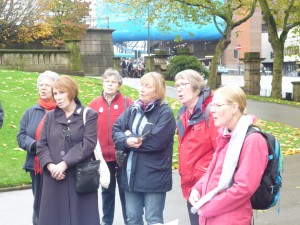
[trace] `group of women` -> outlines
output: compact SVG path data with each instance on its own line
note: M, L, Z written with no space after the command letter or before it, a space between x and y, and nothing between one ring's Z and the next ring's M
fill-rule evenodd
M146 73L140 80L139 99L133 102L120 93L122 78L116 70L108 69L103 75L103 90L100 96L94 99L89 105L93 110L88 111L86 123L84 126L82 116L84 107L77 96L79 91L77 82L69 76L59 76L55 73L47 71L39 76L37 84L39 96L38 104L26 110L21 120L20 129L17 138L20 147L28 151L24 168L31 174L34 199L33 225L67 225L100 224L98 208L98 193L78 194L75 188L75 168L78 163L94 160L93 150L99 138L104 157L109 166L112 181L108 189L102 189L103 210L102 225L113 224L116 182L118 182L123 212L124 224L129 225L144 225L144 215L148 225L164 224L163 213L165 205L166 193L172 189L172 158L175 131L178 135L179 170L183 195L187 202L191 225L198 224L229 224L249 225L252 217L250 198L258 186L267 162L267 146L263 137L256 133L245 136L248 126L254 122L254 117L246 115L246 97L241 88L232 86L221 87L213 93L206 85L202 76L194 70L183 70L175 76L175 89L182 106L178 113L177 124L172 110L165 99L166 86L163 76L156 72ZM126 155L124 165L120 168L116 163L115 148ZM230 168L236 168L234 174L226 173ZM257 167L253 171L253 161Z

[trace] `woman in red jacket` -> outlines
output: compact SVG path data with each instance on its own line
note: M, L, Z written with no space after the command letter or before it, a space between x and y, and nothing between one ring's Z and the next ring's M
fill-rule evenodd
M101 225L113 225L115 205L115 198L116 180L119 185L119 182L121 172L121 168L117 166L116 158L115 153L114 143L112 139L112 127L114 123L118 118L124 111L133 101L123 96L119 90L122 84L122 77L117 70L109 68L102 74L103 90L102 95L94 99L88 106L97 111L98 113L98 137L101 147L104 158L109 168L111 177L110 180L110 186L106 189L102 187L102 206L103 214L102 221ZM124 221L125 225L127 220L125 205L125 199L124 192L118 184L119 189L119 193L121 202Z
M217 139L217 149L215 154L206 174L196 183L190 195L190 201L193 206L192 210L199 215L199 224L212 225L251 225L252 209L250 199L260 184L261 179L268 162L268 150L266 142L263 136L258 133L252 133L246 136L247 129L253 123L254 117L245 114L246 106L246 95L240 87L226 86L218 89L214 94L211 110L216 127L220 127Z
M211 101L213 96L209 87L205 85L205 82L202 76L197 72L193 70L185 70L178 73L175 77L175 89L179 98L179 99L183 106L178 112L178 121L177 125L179 145L179 171L181 178L181 186L184 198L188 200L191 189L195 184L203 175L206 172L216 148L216 141L217 129L215 128L213 120L210 114L208 105ZM187 204L191 225L198 225L198 215L190 213L191 204L188 201Z

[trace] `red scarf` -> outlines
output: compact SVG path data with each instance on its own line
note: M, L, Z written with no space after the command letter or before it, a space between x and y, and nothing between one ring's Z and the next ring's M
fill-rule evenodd
M50 100L46 101L40 98L38 100L38 104L47 111L52 110L56 107L56 103L52 100ZM38 158L36 154L34 160L34 169L35 175L40 174L42 174L42 169ZM40 137L40 136L43 126L46 115L45 113L45 115L40 122L38 126L36 131L35 140L38 141Z

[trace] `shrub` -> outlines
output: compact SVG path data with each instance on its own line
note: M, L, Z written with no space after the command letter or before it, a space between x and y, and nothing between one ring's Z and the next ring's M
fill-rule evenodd
M174 80L175 75L179 72L188 69L192 69L198 72L202 75L203 75L206 80L208 76L208 72L207 70L196 57L192 56L182 55L177 55L179 56L175 56L171 59L166 71L164 75L166 80Z

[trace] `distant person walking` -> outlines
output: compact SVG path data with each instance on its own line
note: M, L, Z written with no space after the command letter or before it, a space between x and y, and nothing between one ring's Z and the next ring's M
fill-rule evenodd
M26 171L30 173L32 184L32 190L34 198L33 205L33 215L32 217L33 225L38 225L39 213L42 190L42 170L39 163L38 157L36 156L37 142L38 138L39 138L43 123L43 119L48 111L53 110L56 106L56 104L52 97L51 87L54 81L59 77L57 73L50 71L45 71L38 76L37 83L37 88L39 96L37 104L33 106L26 110L21 119L20 123L20 127L19 131L17 135L17 140L19 147L23 149L27 152L26 159L23 167Z
M131 106L132 100L123 96L120 91L122 83L122 78L118 71L108 68L102 76L103 90L101 95L90 102L89 107L95 110L98 114L98 137L104 158L109 168L111 177L109 186L107 189L102 187L102 209L103 213L101 225L112 225L113 223L115 211L115 193L117 184L118 182L119 192L123 214L124 224L127 224L125 197L124 191L120 185L121 173L122 169L117 165L114 144L112 137L112 127L114 123L127 107Z
M127 64L124 58L122 58L121 61L120 65L121 69L121 75L123 78L127 76L127 70L126 72L127 68Z
M127 69L128 77L131 77L131 75L133 67L133 62L130 58L128 61L128 65Z
M0 129L2 127L4 119L4 113L1 103L0 104Z

